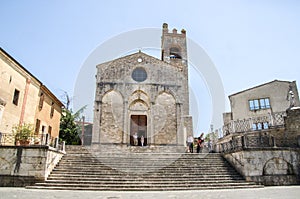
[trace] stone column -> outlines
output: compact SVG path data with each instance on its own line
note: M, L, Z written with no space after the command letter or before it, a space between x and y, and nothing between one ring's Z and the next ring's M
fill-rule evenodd
M182 139L180 138L183 133L183 123L181 115L181 105L180 103L176 103L176 110L177 126L177 142L176 140L177 145L180 145L179 141Z
M100 135L101 131L100 127L102 110L102 102L100 101L96 101L94 106L95 106L94 114L94 118L93 122L94 120L92 135L92 144L100 144Z
M150 104L149 119L149 124L148 122L149 127L148 140L149 140L147 144L149 145L154 143L154 134L153 130L154 132L153 116L153 108L154 102L151 102Z
M129 144L130 138L130 127L127 125L130 125L129 119L131 118L128 118L128 101L124 101L123 106L124 123L123 124L123 144L125 144L129 145L130 143Z

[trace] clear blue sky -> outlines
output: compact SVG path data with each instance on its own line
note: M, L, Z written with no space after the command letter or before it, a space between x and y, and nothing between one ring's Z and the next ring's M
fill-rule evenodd
M12 0L1 0L1 18L0 45L5 50L38 78L55 94L60 98L65 90L72 96L77 75L84 61L95 48L108 39L123 32L141 28L153 27L160 28L163 22L167 22L171 28L175 27L178 29L185 28L189 37L203 48L210 57L221 76L226 96L247 88L276 79L300 82L300 1L294 0L240 0L226 0L222 1L212 0L203 1L199 0L180 1L174 0L170 1L154 0L145 1L135 0L118 1L114 0L107 1L91 0L80 1L76 0L22 0L18 1ZM209 123L205 121L200 131L207 131ZM227 102L226 112L230 110Z

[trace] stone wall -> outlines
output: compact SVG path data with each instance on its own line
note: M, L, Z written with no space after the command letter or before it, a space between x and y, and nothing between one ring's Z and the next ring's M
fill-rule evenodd
M59 152L48 146L0 146L0 186L23 186L33 184L33 183L46 180L48 176L53 169L60 160L64 154L63 152Z
M239 151L225 154L224 155L227 161L231 163L237 170L241 174L249 181L254 181L266 185L283 185L298 184L300 179L300 149L291 149L275 148L273 149L255 149Z
M287 115L284 119L284 127L243 133L233 133L218 140L217 147L218 151L223 153L224 157L248 180L258 182L267 185L284 185L300 183L300 141L299 143L300 135L300 108L294 107L286 111Z

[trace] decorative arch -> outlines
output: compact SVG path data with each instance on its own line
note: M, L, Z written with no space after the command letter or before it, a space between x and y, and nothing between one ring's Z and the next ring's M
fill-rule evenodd
M169 49L170 53L169 51L170 57L170 59L182 59L181 51L180 47L176 47L174 46Z
M270 159L265 163L265 164L263 168L263 175L292 175L296 174L294 172L293 165L287 161L282 158L275 157Z
M150 105L150 99L149 95L145 92L141 90L135 90L129 97L129 101L128 99L129 104L131 104L136 101L139 100L143 101L146 105L148 108Z
M159 91L157 96L155 96L155 101L156 101L158 97L164 93L168 94L168 95L172 96L175 101L175 103L178 103L178 100L177 96L172 90L168 88L164 88L164 90Z
M122 98L123 100L124 98L123 94L119 91L114 89L108 89L108 90L104 92L102 96L102 101L104 97L104 96L110 93L111 92L115 92L119 94Z
M120 143L122 142L123 130L124 109L123 102L123 98L121 94L117 91L115 90L110 90L104 94L102 98L101 111L100 124L101 128L100 141L102 143Z
M140 99L136 99L138 100L135 100L132 102L131 103L129 106L129 109L135 111L147 111L149 109L149 105L144 101Z
M171 144L177 144L177 122L176 105L176 101L173 95L170 94L166 92L162 92L155 98L155 103L152 107L152 114L153 118L152 118L154 130L153 132L154 136L154 142L157 144L164 144L162 145Z

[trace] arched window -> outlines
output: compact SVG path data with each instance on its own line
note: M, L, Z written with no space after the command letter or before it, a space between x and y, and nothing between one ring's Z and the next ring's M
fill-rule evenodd
M176 47L172 47L171 49L170 47L170 59L182 59L181 55L180 54L180 50L177 48Z

